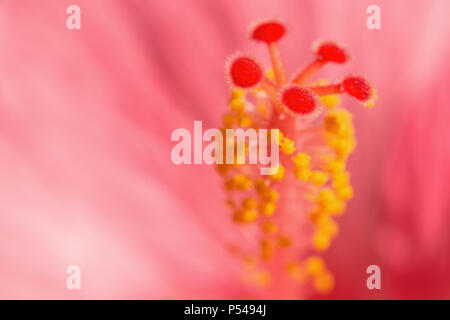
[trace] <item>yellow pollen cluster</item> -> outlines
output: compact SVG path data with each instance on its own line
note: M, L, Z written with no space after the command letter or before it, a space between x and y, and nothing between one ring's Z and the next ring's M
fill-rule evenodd
M245 264L245 279L255 285L265 287L273 284L275 276L270 270L269 265L277 262L285 266L285 275L296 284L305 285L309 282L318 293L328 294L334 286L334 278L319 256L314 255L292 259L293 255L288 255L283 262L278 262L278 254L292 252L299 246L299 242L293 233L286 232L286 220L280 220L277 211L280 206L280 186L286 183L287 176L293 173L296 183L304 188L304 194L298 194L306 204L308 220L313 226L310 243L315 251L322 252L328 249L339 230L336 218L343 214L346 208L346 202L353 197L353 190L350 181L350 175L346 168L347 158L356 146L356 142L351 113L338 107L340 100L337 95L320 96L321 103L325 106L323 119L316 131L305 130L306 134L316 135L319 139L310 150L299 143L296 147L296 141L288 137L279 130L278 146L284 162L270 168L270 174L262 177L246 165L239 165L238 159L248 154L248 144L245 155L239 155L235 152L235 164L217 164L217 170L224 179L224 185L228 195L226 201L233 211L232 219L239 226L252 226L252 230L256 229L258 239L255 248L242 253ZM242 127L271 126L263 120L268 118L268 104L261 88L254 88L248 91L250 98L244 90L235 88L231 90L230 109L223 117L223 131L227 128ZM224 142L224 150L236 149L235 139ZM254 104L249 103L248 98L256 100ZM268 146L272 142L268 131ZM273 71L269 71L268 78L273 77Z
M269 178L275 181L282 181L285 175L285 168L280 164L277 166L273 166L275 167L270 168L270 173Z
M255 190L259 196L260 200L258 205L259 211L264 217L269 217L273 215L276 209L276 202L278 201L279 195L277 191L270 188L262 178L258 178L255 182Z
M289 275L292 279L300 284L306 284L308 280L311 280L313 286L318 293L323 294L327 294L333 289L334 285L334 280L333 276L330 271L326 267L324 261L319 256L313 255L301 262L291 261L286 264L286 269Z
M280 139L279 145L281 152L282 152L287 155L289 155L293 154L296 150L295 144L294 141L286 137L279 131L279 135Z
M340 160L345 161L348 156L354 149L356 145L356 141L354 137L354 130L352 122L352 115L347 111L343 109L335 109L328 112L325 116L324 121L324 125L326 132L325 136L328 145L333 148L336 153L337 159Z
M338 225L332 217L342 215L346 208L346 201L353 197L353 190L351 185L349 172L346 171L346 162L349 155L354 149L356 142L354 135L354 131L351 114L347 111L343 109L337 109L335 104L329 108L324 117L323 123L325 131L325 140L328 146L334 151L334 155L328 156L324 161L322 167L329 176L330 184L320 188L314 198L315 206L310 214L310 218L316 228L312 240L313 247L319 251L325 250L330 246L331 240L338 234Z
M252 124L252 119L245 111L245 101L246 91L242 89L237 88L233 88L232 90L230 102L229 101L230 110L228 113L224 114L222 120L223 120L223 124L225 128L231 128L236 125L237 126L245 128L246 127L250 127Z
M319 170L311 170L310 163L311 157L304 153L298 152L292 159L294 166L294 174L298 180L305 182L310 182L318 187L323 185L327 182L329 178L329 174L325 171Z

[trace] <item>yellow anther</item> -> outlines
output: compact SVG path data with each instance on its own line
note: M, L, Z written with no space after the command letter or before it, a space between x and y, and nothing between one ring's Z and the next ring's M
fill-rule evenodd
M257 271L255 274L255 283L260 286L264 287L270 284L271 278L270 274L266 271Z
M338 233L338 226L337 224L330 216L326 215L321 215L316 221L316 225L317 225L321 233L323 233L331 237L331 238L335 237Z
M325 116L324 121L325 129L329 132L336 134L340 133L339 132L340 127L340 123L338 118L336 115L332 114Z
M336 188L336 192L339 198L347 200L352 198L353 196L353 188L349 185L347 186L338 188L337 190Z
M324 118L324 125L327 132L341 137L348 137L353 136L354 132L352 121L352 115L347 111L340 109L341 110L336 110L328 113Z
M336 200L336 197L332 189L328 188L323 188L325 189L322 189L316 199L317 203L320 205L324 206L327 204Z
M301 168L307 168L309 165L311 159L308 155L304 153L298 152L292 159L294 163L295 166Z
M256 221L258 214L256 210L249 209L245 209L241 210L236 210L233 217L234 221L244 223L248 223Z
M271 167L270 170L271 175L269 175L269 178L275 181L282 181L285 175L285 168L280 164L277 166Z
M318 196L316 197L316 201L319 206L328 213L337 215L341 213L345 210L345 203L340 199L337 196L333 191L333 190L329 188L325 188L320 191L320 192Z
M265 116L267 116L267 110L266 106L264 102L258 102L256 106L257 111L262 115Z
M240 113L244 111L245 107L245 104L243 100L239 99L234 99L230 101L230 109L234 112Z
M346 166L344 161L340 160L336 159L338 160L332 160L328 162L325 166L326 170L333 174L334 175L340 172L346 171L345 170L345 168Z
M350 176L348 172L342 171L344 172L339 172L333 175L333 187L336 189L348 186L350 183Z
M243 89L239 88L236 87L231 90L231 98L232 100L237 99L241 99L245 97L246 93L247 92Z
M278 238L278 245L281 247L286 248L284 247L289 247L292 243L291 238L288 237L283 235Z
M304 182L310 181L309 180L311 174L311 171L307 168L299 167L295 166L297 167L294 167L294 174L297 180L300 180Z
M240 116L239 115L238 122L240 127L247 127L251 126L252 122L252 121L251 117L245 114L244 114Z
M349 199L353 197L353 190L350 184L350 182L349 173L344 171L345 172L341 172L334 174L333 179L333 186L336 191L337 196L342 199Z
M283 137L280 143L280 148L283 153L287 155L290 155L296 151L294 150L296 150L294 141L286 137Z
M273 255L273 246L269 240L267 239L263 239L261 242L261 247L262 259L266 260L270 259Z
M324 251L328 249L331 243L331 239L330 235L320 230L317 230L313 236L313 238L312 243L314 248L318 251Z
M257 178L259 179L255 180L254 185L256 192L261 195L262 194L264 194L268 189L269 191L269 187L262 178Z
M331 205L326 208L326 209L329 213L333 215L338 216L342 215L345 211L346 207L346 203L343 201L339 199L339 200L335 202Z
M250 188L252 184L250 179L244 175L243 174L239 174L235 176L234 175L233 182L234 186L236 189L244 191L249 189Z
M340 215L345 209L345 202L338 198L336 194L330 188L326 188L322 190L321 190L319 194L316 198L316 202L323 211L330 214L336 215Z
M322 273L317 275L314 279L313 283L315 288L318 293L323 294L328 294L333 289L334 285L334 280L333 276L330 271L326 271Z
M329 108L333 108L339 105L340 103L340 97L337 95L329 95L325 96L322 96L321 99L322 104Z
M346 158L354 149L356 146L356 140L353 136L345 137L334 136L328 135L326 138L327 144L335 150L338 160L342 160Z
M257 200L253 198L249 197L250 198L245 198L242 202L242 207L245 209L253 209L257 208L258 204Z
M223 115L223 125L227 128L231 128L236 122L236 117L232 115L227 113Z
M327 182L328 180L328 174L327 172L319 171L312 171L309 178L310 181L317 186L321 186Z
M271 216L274 214L276 207L275 203L271 202L261 202L259 206L259 211L262 215L267 216Z
M286 269L290 278L299 283L302 284L306 283L307 277L307 273L304 267L302 267L299 263L295 262L288 262L286 265Z
M356 146L356 140L352 138L348 138L350 139L339 139L337 143L336 143L334 147L337 154L340 159L344 159L345 158L353 151Z
M279 197L279 193L275 190L271 189L268 189L263 192L262 191L261 197L263 201L268 202L274 202L278 201Z
M262 225L262 231L268 234L275 234L277 231L277 227L273 222L269 221L265 221Z
M305 264L306 267L306 271L311 275L317 275L321 273L325 270L325 264L322 258L318 256L314 255L306 259Z

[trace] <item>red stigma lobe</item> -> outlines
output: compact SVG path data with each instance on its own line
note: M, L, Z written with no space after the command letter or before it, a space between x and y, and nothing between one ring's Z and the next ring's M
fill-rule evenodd
M319 57L323 60L329 62L340 63L344 63L348 60L348 56L345 50L342 48L333 43L329 42L325 43L322 43L318 48L316 52Z
M360 77L348 76L350 77L345 78L342 83L344 91L348 94L352 96L361 101L367 101L371 96L371 92L372 90L370 85L364 78Z
M306 89L296 86L290 86L282 91L281 98L283 104L288 108L295 113L303 115L308 115L312 113L316 108L317 104L316 98L312 92Z
M245 56L241 56L231 61L229 68L229 75L231 80L234 85L243 88L248 88L252 87L256 85L261 81L262 77L262 70L260 66L256 61L251 58Z
M279 22L275 21L264 22L259 24L253 29L252 33L252 37L254 40L266 42L268 44L275 42L282 38L286 31L284 25Z

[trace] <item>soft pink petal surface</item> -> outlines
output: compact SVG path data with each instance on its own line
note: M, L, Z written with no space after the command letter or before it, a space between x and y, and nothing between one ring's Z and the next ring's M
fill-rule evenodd
M8 1L0 2L0 262L0 298L242 298L248 296L248 290L238 278L239 264L228 254L227 245L241 236L230 220L225 206L219 178L210 166L174 166L170 160L170 133L177 128L191 128L194 120L202 120L205 127L219 127L221 115L226 108L227 90L223 72L224 61L229 54L240 49L249 50L268 66L268 59L264 47L248 41L247 26L257 18L280 17L289 25L289 35L281 44L288 70L293 72L311 60L311 43L318 38L335 40L345 45L353 55L352 64L344 67L330 66L323 74L334 80L346 73L362 73L377 87L380 98L375 108L369 111L348 99L343 100L354 115L359 146L349 162L356 194L348 212L340 221L342 231L326 258L336 277L336 289L331 298L369 298L450 297L448 235L450 205L447 196L449 172L449 110L446 84L450 79L448 38L450 27L448 0L377 1L382 13L382 31L371 31L366 28L366 9L373 1L224 1L189 0L173 1L98 1L76 0L82 11L82 30L72 32L65 27L66 9L73 1ZM378 293L367 291L365 268L371 264L379 264L383 273L383 290ZM82 267L82 291L71 291L66 288L66 267L73 263Z

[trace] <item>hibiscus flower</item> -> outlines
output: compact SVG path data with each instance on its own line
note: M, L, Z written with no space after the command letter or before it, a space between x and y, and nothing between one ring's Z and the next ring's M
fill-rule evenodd
M329 39L344 45L354 59L347 66L329 65L316 76L338 81L345 74L362 73L380 92L376 107L368 111L351 98L343 97L342 102L353 114L354 131L358 144L348 161L354 195L339 223L340 229L323 258L334 279L334 288L326 298L371 298L448 297L450 252L445 230L449 225L447 188L449 171L448 126L449 114L445 92L449 71L447 38L450 26L448 1L376 1L381 10L381 30L368 30L366 9L374 1L270 1L188 0L172 1L76 0L81 10L81 30L68 30L66 9L73 1L7 1L0 4L0 71L0 173L0 260L0 298L64 299L93 298L183 299L284 298L291 291L301 298L322 297L296 287L262 292L241 279L242 262L230 253L230 243L244 243L248 239L231 219L220 177L211 165L175 165L170 161L171 133L178 128L192 128L193 120L202 120L205 127L220 128L222 114L228 110L229 88L224 78L223 65L230 53L240 50L250 52L264 67L271 64L265 47L248 41L248 25L261 18L279 17L286 23L288 39L279 42L286 70L293 72L313 57L310 46L318 39ZM366 268L373 264L381 267L382 290L368 290ZM66 268L72 264L81 267L81 290L68 290Z

